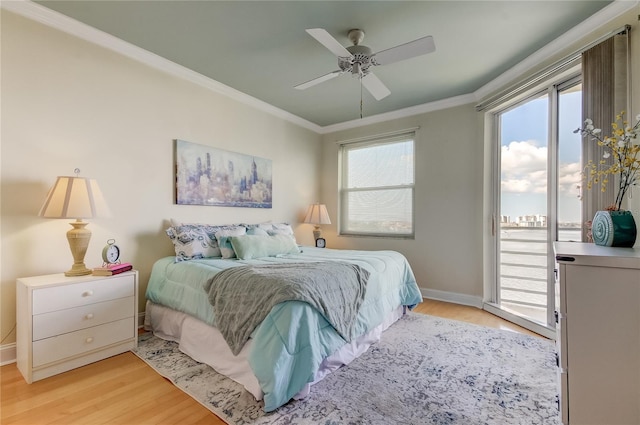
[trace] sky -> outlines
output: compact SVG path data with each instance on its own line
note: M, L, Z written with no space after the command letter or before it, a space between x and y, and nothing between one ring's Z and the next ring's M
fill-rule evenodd
M547 192L546 188L548 153L548 98L546 95L527 102L501 115L501 215L511 216L512 221L516 216L538 214L547 215ZM581 136L572 132L581 125L581 91L561 93L559 105L559 197L558 201L559 207L558 218L560 222L580 222L579 184L581 185L580 153Z

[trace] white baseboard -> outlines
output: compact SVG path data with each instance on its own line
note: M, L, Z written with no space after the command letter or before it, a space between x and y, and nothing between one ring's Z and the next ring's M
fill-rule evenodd
M0 366L2 366L16 362L17 355L16 352L16 343L12 343L0 346Z
M446 291L436 290L432 289L420 288L423 298L431 299L465 305L471 306L482 309L483 307L483 301L482 297L463 294Z

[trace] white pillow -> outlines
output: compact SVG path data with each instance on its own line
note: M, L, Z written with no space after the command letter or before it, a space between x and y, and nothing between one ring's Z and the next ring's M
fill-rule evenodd
M216 234L221 231L241 229L244 233L245 227L234 225L183 224L179 224L169 228L165 231L174 245L176 256L176 262L197 259L217 257L223 256L217 242Z

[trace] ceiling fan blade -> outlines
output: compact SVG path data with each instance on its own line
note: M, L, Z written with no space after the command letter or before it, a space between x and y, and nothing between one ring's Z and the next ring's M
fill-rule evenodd
M375 60L378 65L384 65L404 60L429 53L435 51L435 44L432 36L427 36L422 38L375 53Z
M329 50L335 55L339 57L350 57L353 55L332 36L325 30L321 28L316 28L314 29L306 29L307 34L308 33Z
M361 79L362 83L365 88L373 95L376 100L380 100L386 97L390 94L390 91L375 74L370 73Z
M308 81L295 86L295 88L299 90L303 90L338 76L343 72L341 70L337 70L332 72Z

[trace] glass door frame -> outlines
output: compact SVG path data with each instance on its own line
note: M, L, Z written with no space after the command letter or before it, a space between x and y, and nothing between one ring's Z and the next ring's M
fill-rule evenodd
M485 114L485 139L488 143L488 149L484 149L490 161L484 161L490 168L488 187L491 198L487 204L490 226L485 242L488 252L485 257L484 288L485 292L483 309L518 325L551 339L556 338L555 321L555 259L553 254L553 242L557 240L558 230L557 214L558 180L558 104L560 91L573 86L582 80L579 66L558 75L554 79L498 106ZM501 199L501 171L500 114L544 94L548 95L549 102L548 149L547 194L547 283L547 326L540 323L510 312L500 307L499 275L500 243L500 223L498 215L500 211Z

